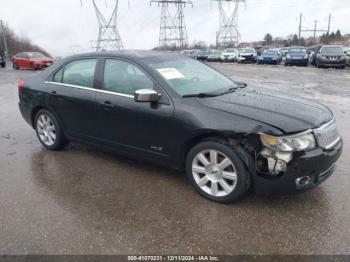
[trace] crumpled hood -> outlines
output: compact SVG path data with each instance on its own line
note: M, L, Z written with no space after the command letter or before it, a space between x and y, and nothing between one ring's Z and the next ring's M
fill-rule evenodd
M246 87L246 88L237 90L236 92L217 97L203 98L198 99L200 104L207 107L253 119L267 124L277 128L286 133L294 133L316 128L329 121L333 118L332 112L326 107L318 103L305 99L262 88Z

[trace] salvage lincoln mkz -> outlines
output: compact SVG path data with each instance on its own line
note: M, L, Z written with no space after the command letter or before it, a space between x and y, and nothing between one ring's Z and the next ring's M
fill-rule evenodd
M337 129L332 112L326 107L315 102L236 82L202 63L178 54L141 51L91 53L70 57L34 77L19 81L20 110L24 118L36 131L39 140L46 149L56 150L61 148L69 141L81 142L112 149L130 157L142 159L185 171L194 188L206 198L220 202L230 202L241 198L251 186L259 194L283 194L311 188L321 183L331 175L342 150L342 141Z

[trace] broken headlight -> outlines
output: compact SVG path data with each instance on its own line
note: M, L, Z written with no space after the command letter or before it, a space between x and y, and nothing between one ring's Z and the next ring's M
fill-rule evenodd
M312 132L310 131L311 132L306 132L294 135L288 136L280 136L282 137L273 136L265 134L260 134L260 138L264 146L271 149L275 151L289 152L296 151L303 151L310 150L316 147L315 137L314 136Z

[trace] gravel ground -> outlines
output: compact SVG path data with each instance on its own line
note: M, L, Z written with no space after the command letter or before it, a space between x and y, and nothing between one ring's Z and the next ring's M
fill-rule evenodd
M310 191L296 195L280 197L261 197L250 194L238 203L225 205L209 202L198 195L184 178L183 174L76 144L71 145L63 151L51 152L43 149L37 140L34 132L21 117L17 105L18 100L16 82L18 78L36 73L29 71L0 70L0 254L202 254L350 254L350 180L349 176L350 158L350 70L340 70L294 67L225 64L213 63L214 67L239 81L286 92L318 101L327 105L334 111L344 142L344 150L336 172L322 185Z

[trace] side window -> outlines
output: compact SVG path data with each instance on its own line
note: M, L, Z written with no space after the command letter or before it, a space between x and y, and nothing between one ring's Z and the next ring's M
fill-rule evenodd
M153 89L153 81L141 70L136 66L128 62L120 60L112 59L107 59L105 63L104 78L104 89L110 91L123 94L133 95L136 90L143 89Z
M97 62L97 59L84 59L80 60L74 61L66 65L62 73L63 73L62 79L62 83L81 86L86 87L93 87L93 85L95 70ZM55 76L60 73L60 72L61 71L57 72ZM59 80L59 75L57 77Z
M63 83L62 82L64 68L62 68L57 72L56 73L53 78L53 82Z

